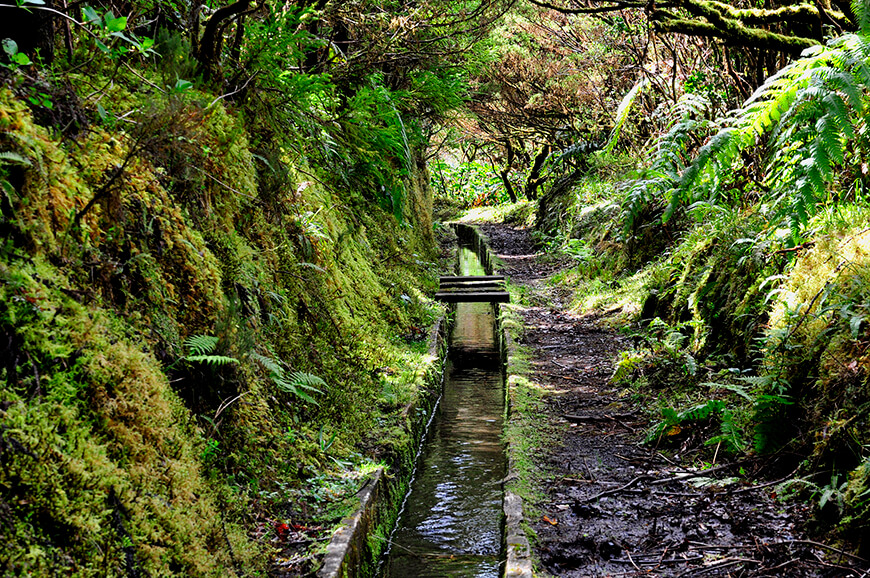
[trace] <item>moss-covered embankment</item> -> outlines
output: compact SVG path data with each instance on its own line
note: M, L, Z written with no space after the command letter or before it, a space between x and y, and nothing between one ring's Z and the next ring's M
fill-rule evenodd
M866 533L870 523L870 452L870 364L866 353L870 344L870 260L867 236L868 209L861 203L827 207L809 222L801 244L793 244L793 231L779 227L762 206L749 206L740 211L710 212L702 218L674 220L664 226L657 214L644 215L626 229L627 218L619 204L618 188L591 174L550 208L560 214L545 221L552 228L541 232L577 261L575 270L559 279L574 290L576 308L622 309L633 322L634 351L623 353L616 376L630 392L651 401L654 431L668 433L660 443L695 451L699 460L737 456L759 456L765 475L781 477L780 493L806 500L814 507L813 527L822 534L831 532L866 551Z
M407 179L403 223L360 191L342 187L303 157L263 141L254 148L242 118L209 94L196 92L158 97L137 91L135 79L114 78L99 105L105 109L130 110L133 123L115 125L83 108L88 127L73 136L35 123L28 106L8 89L0 90L0 539L0 567L7 574L201 576L266 574L277 555L279 571L291 574L315 569L332 527L356 505L355 493L379 465L408 461L410 408L426 396L430 383L419 378L433 362L426 336L443 311L424 296L437 282L428 182L422 160Z

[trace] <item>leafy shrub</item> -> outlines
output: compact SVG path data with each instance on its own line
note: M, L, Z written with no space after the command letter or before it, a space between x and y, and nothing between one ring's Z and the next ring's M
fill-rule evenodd
M492 206L508 202L509 199L495 167L475 161L453 164L440 160L435 160L430 165L431 183L434 191L441 196L458 200L463 209L485 206Z

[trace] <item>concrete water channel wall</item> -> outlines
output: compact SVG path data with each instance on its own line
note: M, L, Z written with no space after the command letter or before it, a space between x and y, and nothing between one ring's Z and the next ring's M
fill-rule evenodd
M533 574L530 543L522 526L523 520L523 504L520 496L506 489L504 494L503 505L505 524L503 537L505 560L502 576L506 578L532 578ZM477 254L487 274L492 275L502 274L501 263L492 251L485 236L476 228L468 225L456 224L456 231L460 241L470 244ZM505 365L505 410L504 423L508 424L511 408L511 392L510 388L512 360L516 354L517 345L508 331L501 327L501 315L497 315L498 329L503 361ZM508 445L506 449L507 459L507 475L505 480L517 476L512 457L514 453Z
M432 329L430 336L430 354L434 358L425 374L421 376L423 393L418 402L405 408L403 413L411 433L408 446L397 452L396 463L391 464L389 472L380 469L375 472L360 492L360 506L353 515L346 519L329 544L322 568L318 573L319 578L353 578L374 576L378 568L379 559L398 514L414 472L415 462L421 452L421 441L429 425L443 385L443 374L448 328L442 319ZM500 575L513 578L532 578L529 543L521 527L522 515L522 503L518 496L506 491L503 502L505 524L502 549L505 559ZM454 228L460 243L472 247L487 274L498 274L496 268L498 263L479 231L473 227L455 223ZM503 362L508 359L513 346L508 335L498 325L497 332ZM508 390L505 386L505 421L510 411ZM508 479L513 470L508 456ZM498 319L498 304L493 304Z

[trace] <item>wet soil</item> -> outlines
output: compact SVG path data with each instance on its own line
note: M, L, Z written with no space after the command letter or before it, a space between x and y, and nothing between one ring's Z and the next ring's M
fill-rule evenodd
M530 350L532 379L546 389L546 414L539 417L560 433L551 447L540 449L538 466L544 473L544 502L534 505L542 515L530 522L537 536L534 546L544 572L563 577L635 576L830 577L865 576L866 562L807 538L801 530L808 514L803 505L777 500L776 487L793 469L794 463L786 457L723 460L719 455L714 464L699 464L703 436L684 435L682 445L666 450L642 443L651 423L640 403L614 389L609 382L618 353L631 345L623 337L604 327L595 315L579 316L568 313L569 296L545 282L548 277L571 263L538 253L526 230L499 224L479 225L503 263L512 284L526 287L527 303L519 309L525 326L521 344Z

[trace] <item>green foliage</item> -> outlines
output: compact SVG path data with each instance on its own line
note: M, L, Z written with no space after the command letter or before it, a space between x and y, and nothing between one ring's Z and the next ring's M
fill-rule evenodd
M443 197L458 201L461 208L466 209L485 206L493 206L506 203L509 199L496 169L492 165L475 161L453 164L437 159L430 163L429 169L432 188Z
M667 115L670 120L665 133L658 137L650 153L652 160L651 165L643 170L638 177L627 182L627 187L624 193L623 210L624 233L632 233L644 219L649 219L649 214L661 212L666 200L674 196L676 183L680 182L681 173L691 157L695 134L703 135L712 128L712 122L707 118L710 108L710 101L703 95L696 93L686 93L673 106Z
M768 204L771 218L787 218L795 240L822 203L843 201L843 195L831 194L830 185L843 171L860 165L867 152L868 141L861 135L870 86L870 44L863 32L836 37L827 44L806 50L802 57L773 75L739 108L713 123L684 116L657 144L653 152L653 163L642 178L633 182L627 192L625 225L630 231L643 205L653 202L664 204L663 220L668 221L678 210L710 205L734 207L759 199ZM767 163L766 169L754 178L753 157L762 157ZM691 145L705 138L713 127L718 131L696 150ZM704 100L696 92L681 98L681 103Z
M735 425L732 413L723 400L711 399L703 403L678 411L671 407L662 408L661 413L662 418L647 434L646 443L659 442L664 438L679 435L686 426L706 421L718 415L720 422L720 434L710 438L706 441L707 445L724 444L729 451L737 452L743 450L743 442L739 428Z
M0 90L0 295L0 337L15 335L16 362L0 351L1 438L60 450L20 456L0 474L0 494L16 506L6 514L9 555L33 562L13 571L33 575L77 574L228 575L235 561L259 576L271 555L259 521L292 509L331 528L333 511L312 513L306 492L287 492L285 501L265 504L258 497L280 483L297 490L306 478L351 475L325 472L335 464L344 469L367 462L351 448L378 453L385 422L376 401L383 388L381 372L406 374L408 342L396 336L424 333L441 312L420 289L436 283L421 150L424 141L417 115L447 111L464 89L460 75L445 68L414 72L402 83L374 67L348 84L321 70L303 70L300 63L328 44L290 11L270 6L246 16L237 72L247 75L223 94L208 92L192 70L191 46L179 34L157 33L161 58L131 32L144 29L137 2L119 15L115 7L88 8L83 25L72 28L72 51L96 53L71 74L68 102L40 83L17 97L8 89ZM23 97L43 108L52 97L53 112L82 115L90 123L85 133L70 140L34 124ZM398 400L417 401L425 390L414 380L393 384ZM62 276L41 271L18 275L23 263L63 263ZM357 485L341 501L341 518L355 505ZM57 73L44 82L62 84L64 60L56 58ZM257 513L241 523L235 512L253 505ZM104 331L104 314L125 321ZM420 352L413 362L430 368L434 360ZM388 424L407 440L397 417ZM20 67L15 82L35 71ZM74 343L62 332L75 331Z
M187 338L184 343L185 346L188 350L188 354L184 358L186 361L196 363L203 363L207 365L216 366L233 364L237 364L238 360L232 357L213 354L219 342L219 338L213 336L201 335L195 335Z
M154 40L150 38L140 38L128 30L127 22L128 18L124 16L115 16L111 10L101 12L85 4L82 8L82 13L84 17L84 24L87 28L97 48L104 54L114 60L119 59L134 50L136 54L144 56L155 53L153 49Z
M685 322L672 326L660 318L656 317L643 329L635 333L635 336L643 340L649 350L649 359L657 364L662 364L676 369L688 376L693 376L697 373L698 367L691 350L686 347L687 340L686 331L697 323L693 321Z
M19 52L17 43L11 39L7 38L2 40L2 48L10 60L10 64L1 64L4 66L14 71L17 67L30 65L32 63L30 59L26 54Z
M612 130L608 141L604 148L604 154L611 155L618 141L621 130L629 115L632 106L637 97L648 83L647 79L644 77L634 85L630 91L625 96L617 109L615 116L614 128Z
M628 350L620 352L620 356L616 364L613 375L611 377L611 381L618 384L627 379L638 370L645 359L645 355L640 352Z
M201 335L194 335L189 337L185 341L185 345L188 349L191 355L204 355L214 351L219 341L219 338L213 336Z
M27 158L18 153L10 151L2 151L0 154L0 163L15 164L23 166L32 166L32 162Z
M282 363L267 356L254 352L250 356L270 372L270 377L275 386L280 390L293 395L304 401L315 405L319 405L310 394L323 393L322 389L327 387L326 382L321 378L313 374L300 371L287 372Z

